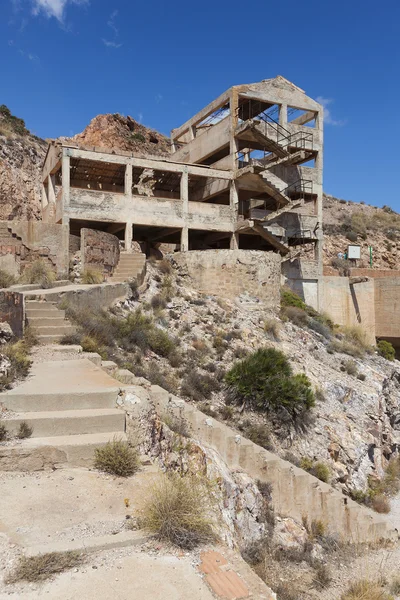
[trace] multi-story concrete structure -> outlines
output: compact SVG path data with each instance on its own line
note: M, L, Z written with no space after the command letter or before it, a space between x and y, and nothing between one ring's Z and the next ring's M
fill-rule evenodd
M180 127L171 132L171 155L166 157L141 156L130 153L84 148L65 143L50 145L43 170L43 221L68 225L71 234L79 234L81 227L104 230L125 240L125 251L130 252L132 240L152 246L163 242L175 244L182 251L219 248L272 250L290 259L283 271L292 279L307 280L315 284L322 273L322 164L323 130L322 107L302 90L281 76L257 83L232 87ZM304 251L298 250L299 245L308 247L306 267L302 266Z

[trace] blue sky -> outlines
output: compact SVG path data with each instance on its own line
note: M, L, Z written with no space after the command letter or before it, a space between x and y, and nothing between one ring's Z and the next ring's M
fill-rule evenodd
M0 101L25 120L28 127L43 138L77 134L99 113L119 112L167 134L231 85L254 82L281 74L303 88L309 96L322 98L327 109L325 125L325 191L343 198L380 205L388 204L400 212L399 178L400 174L399 142L400 138L400 3L396 0L383 0L378 4L369 0L316 0L267 3L188 1L181 0L136 2L131 0L0 0L0 42L2 58L0 64Z

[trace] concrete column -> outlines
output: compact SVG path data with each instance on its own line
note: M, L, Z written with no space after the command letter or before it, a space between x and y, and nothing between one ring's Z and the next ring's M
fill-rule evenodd
M187 252L189 249L189 233L187 225L188 214L189 210L188 185L189 177L187 171L183 171L181 175L180 188L180 196L182 203L182 214L184 222L184 225L181 232L181 241L180 248L182 252Z
M132 253L132 248L133 230L133 226L131 222L127 222L125 226L125 251L129 253Z
M50 204L55 204L56 202L55 187L55 176L53 175L49 175L48 180L48 200Z
M237 141L235 137L235 131L238 124L238 116L237 111L239 104L239 95L237 90L234 87L231 92L230 101L230 118L231 122L230 133L230 153L232 161L231 168L235 171L237 167L236 162L236 153L238 149L238 145Z
M281 104L279 110L279 122L283 127L287 127L287 111L288 107L287 104Z
M64 224L69 224L69 216L68 216L70 200L70 156L63 154L62 159L62 215L63 213L62 222Z
M230 243L230 249L233 250L238 250L239 248L239 233L237 232L235 232L231 234Z
M181 231L181 235L180 248L181 252L185 252L189 251L189 231L187 226L184 226Z
M128 164L127 163L125 170L125 177L124 192L126 197L131 198L132 196L132 181L133 181L132 177L133 169L132 165Z
M49 202L47 192L45 183L46 184L48 180L47 178L41 185L41 206L43 211Z
M190 126L189 130L190 140L194 140L196 136L196 126Z

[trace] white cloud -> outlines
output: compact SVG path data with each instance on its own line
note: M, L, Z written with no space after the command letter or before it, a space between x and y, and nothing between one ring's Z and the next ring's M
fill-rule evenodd
M113 34L112 37L114 38L111 40L107 40L109 39L102 38L102 42L108 47L113 48L120 48L123 44L117 41L119 34L119 30L116 25L115 21L118 15L118 10L115 10L111 13L106 25L112 30Z
M102 41L107 47L118 48L122 46L122 43L118 43L104 39L103 37L102 40Z
M332 117L331 111L329 107L334 101L334 100L330 98L326 98L322 96L317 96L316 101L322 105L324 109L324 123L330 125L337 126L341 126L345 125L346 121L344 120L337 120Z
M64 15L66 7L71 4L81 5L88 4L89 0L32 0L33 6L33 13L35 16L42 13L48 18L55 17L61 24L64 20Z
M141 123L142 123L143 117L143 115L140 111L138 114L138 122Z

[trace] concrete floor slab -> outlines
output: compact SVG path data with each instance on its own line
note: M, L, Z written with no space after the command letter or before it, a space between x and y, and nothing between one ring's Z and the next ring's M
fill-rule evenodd
M0 600L15 598L26 600L36 600L41 597L56 600L74 600L78 599L94 600L214 600L214 597L192 563L190 557L158 556L149 556L144 554L134 553L118 561L110 568L99 568L93 569L89 564L87 569L80 568L78 572L72 571L62 574L52 581L45 583L38 589L29 589L29 586L19 587L15 593L10 589L0 594Z

